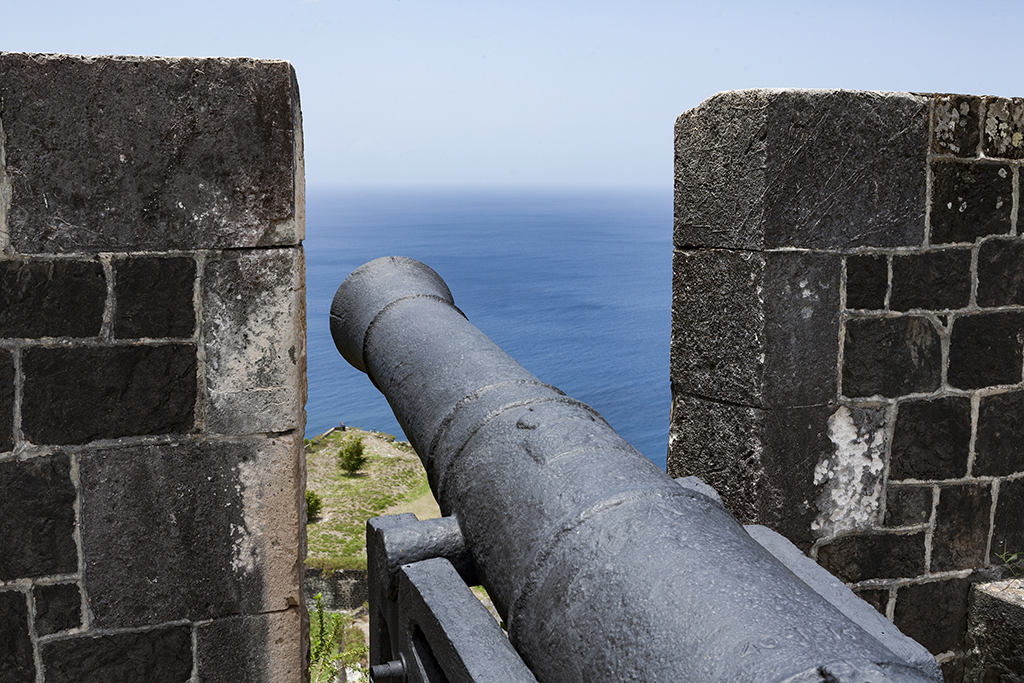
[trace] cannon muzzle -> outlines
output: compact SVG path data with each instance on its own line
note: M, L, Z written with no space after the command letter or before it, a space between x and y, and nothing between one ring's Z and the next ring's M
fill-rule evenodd
M936 681L936 667L865 630L773 555L712 497L677 483L621 438L593 409L534 377L465 319L442 279L422 262L390 256L367 263L352 273L339 288L331 309L331 328L337 348L351 364L365 372L387 399L425 466L433 493L469 558L470 573L483 583L507 625L508 639L540 682L646 681L729 682L833 681Z

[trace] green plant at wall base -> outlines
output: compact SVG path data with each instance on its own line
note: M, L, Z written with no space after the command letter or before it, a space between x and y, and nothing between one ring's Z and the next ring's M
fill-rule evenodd
M997 556L1008 568L1014 577L1020 576L1024 576L1024 552L1012 552L1005 551Z
M327 612L323 604L322 594L317 594L314 598L316 602L316 609L310 623L310 667L309 671L311 683L329 683L335 680L340 668L357 672L365 679L368 675L368 668L366 664L368 649L364 641L362 632L351 624L351 618L346 615Z
M319 517L323 504L321 497L315 492L307 490L305 494L307 509L307 521L311 521Z
M323 605L322 594L318 593L314 597L316 604L316 611L311 624L310 643L310 677L311 683L327 683L335 679L339 663L343 660L339 651L345 626L343 616L336 613L328 615Z
M355 437L347 440L342 446L338 455L338 462L340 467L351 476L355 475L366 463L367 459L363 442L360 437Z

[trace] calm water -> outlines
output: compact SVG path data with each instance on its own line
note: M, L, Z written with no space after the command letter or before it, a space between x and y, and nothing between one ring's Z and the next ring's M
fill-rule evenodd
M466 317L533 374L597 409L620 434L659 466L665 466L670 403L668 374L671 290L671 195L670 191L570 192L509 191L442 191L314 192L307 196L307 260L309 389L306 435L318 434L340 423L401 435L388 405L366 377L343 361L331 341L328 318L331 299L343 279L360 264L380 256L401 255L424 261L445 279Z

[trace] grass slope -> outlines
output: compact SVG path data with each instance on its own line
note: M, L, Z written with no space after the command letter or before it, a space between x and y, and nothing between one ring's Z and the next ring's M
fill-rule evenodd
M319 518L307 522L307 566L325 569L366 569L365 520L379 515L413 511L421 519L441 516L430 492L425 473L418 457L408 443L395 441L393 436L350 428L344 431L332 431L306 441L307 475L307 488L321 496L323 507ZM343 443L351 438L362 438L368 460L363 469L353 477L348 475L338 466L337 457Z

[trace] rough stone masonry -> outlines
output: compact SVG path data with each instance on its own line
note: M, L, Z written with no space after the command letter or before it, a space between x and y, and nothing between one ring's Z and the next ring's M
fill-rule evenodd
M6 683L125 680L155 682L300 681L304 672L301 600L304 472L301 451L305 387L302 139L298 92L293 69L285 62L238 59L160 59L0 53L0 679Z
M1018 220L1024 140L1024 100L956 95L790 90L752 90L721 93L680 116L676 125L673 329L671 355L673 402L668 464L672 476L697 475L716 487L741 521L764 524L784 534L939 657L948 681L960 681L963 671L970 584L1002 574L1001 552L1024 550L1024 247Z

